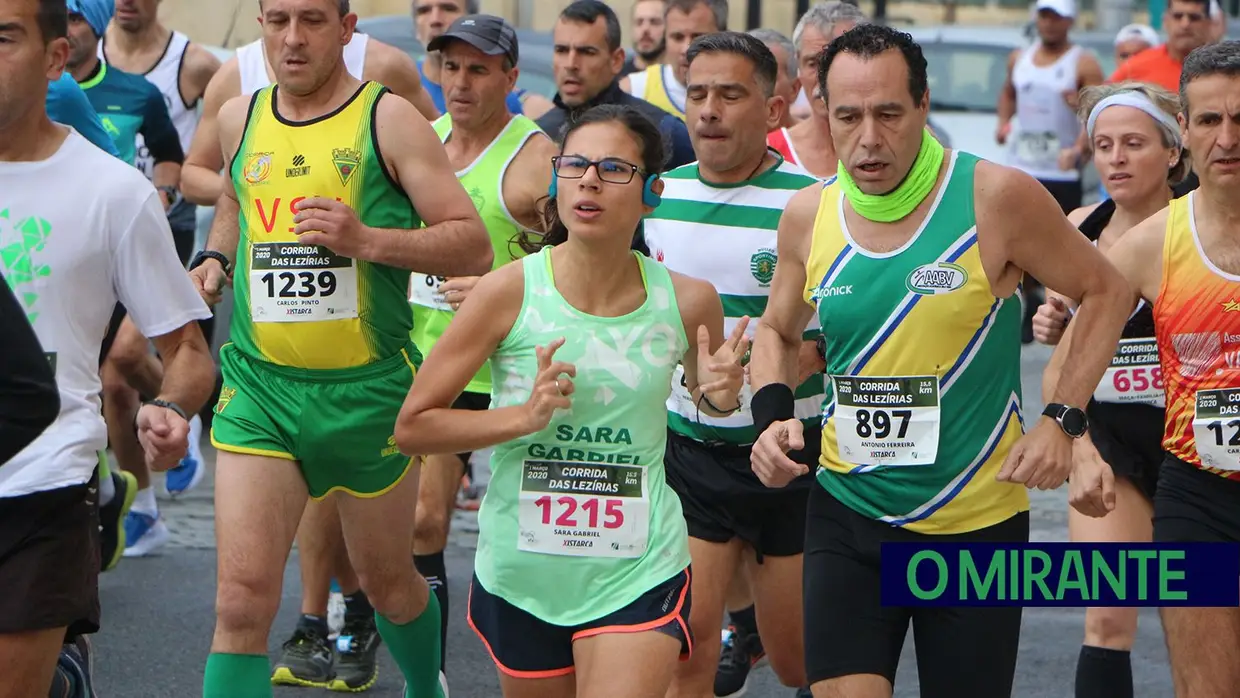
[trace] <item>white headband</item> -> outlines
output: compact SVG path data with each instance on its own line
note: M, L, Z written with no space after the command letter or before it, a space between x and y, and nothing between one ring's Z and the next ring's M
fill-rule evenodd
M1152 102L1145 94L1134 90L1129 90L1111 95L1100 101L1092 110L1087 121L1086 128L1089 138L1093 138L1095 126L1097 120L1102 111L1109 107L1116 106L1125 106L1139 109L1154 119L1168 130L1176 147L1182 146L1180 128L1176 119L1169 115Z

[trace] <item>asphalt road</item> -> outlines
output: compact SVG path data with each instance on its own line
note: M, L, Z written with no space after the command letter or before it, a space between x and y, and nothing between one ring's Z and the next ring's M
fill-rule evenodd
M102 698L191 698L199 693L213 625L215 559L211 505L211 482L208 478L198 490L182 500L160 502L174 540L158 557L126 560L100 580L105 627L96 637L96 689ZM1073 695L1075 663L1082 634L1083 611L1076 609L1029 609L1025 612L1015 694L1019 698L1064 698ZM465 596L472 568L477 519L471 514L458 512L447 555L451 596L448 671L452 698L498 698L500 694L491 661L464 620ZM1167 696L1173 693L1156 611L1143 610L1133 660L1137 696ZM1033 494L1033 539L1047 541L1066 540L1066 491ZM270 646L273 659L296 618L299 600L299 579L294 552L286 569L284 598ZM1041 409L1039 379L1048 352L1037 346L1026 350L1023 365L1027 415L1037 415ZM913 698L919 695L913 640L908 636L895 692L896 698ZM392 660L384 653L378 684L366 694L386 698L400 698L402 682ZM754 674L748 696L759 698L792 697L795 691L780 686L768 668ZM325 690L281 688L274 691L279 698L326 695Z

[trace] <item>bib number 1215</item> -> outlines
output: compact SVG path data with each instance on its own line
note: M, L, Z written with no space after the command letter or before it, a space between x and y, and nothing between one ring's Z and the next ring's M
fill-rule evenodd
M580 502L575 497L563 496L554 499L549 494L537 498L534 502L541 512L543 525L552 525L554 516L554 526L575 527L582 525L590 529L602 528L607 529L617 529L624 525L623 501L619 499L600 500L596 498L586 499ZM584 517L580 522L578 516Z

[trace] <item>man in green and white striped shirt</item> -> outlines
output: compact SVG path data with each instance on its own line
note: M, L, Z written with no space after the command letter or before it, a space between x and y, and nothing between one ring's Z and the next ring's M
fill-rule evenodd
M772 94L778 66L770 50L758 39L734 31L702 36L690 47L686 123L700 161L666 172L662 204L644 222L644 236L651 255L672 270L712 282L721 296L727 332L745 315L756 321L765 309L777 259L777 224L790 197L818 180L766 147L766 133L777 124L783 99ZM751 471L750 449L757 436L748 406L748 387L741 398L744 409L720 419L702 414L676 374L668 404L667 480L680 497L688 526L693 564L691 624L699 644L692 660L678 669L677 695L712 695L725 597L740 561L749 566L757 617L764 619L761 637L773 669L786 686L804 685L801 619L801 567L807 497L813 474L783 489L767 489ZM816 323L806 329L801 384L797 391L796 415L805 421L805 450L790 455L813 468L817 464L824 388L815 339L821 333Z

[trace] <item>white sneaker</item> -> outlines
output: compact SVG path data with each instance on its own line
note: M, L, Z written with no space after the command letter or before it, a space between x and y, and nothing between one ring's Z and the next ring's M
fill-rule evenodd
M330 592L327 614L328 634L328 640L334 640L339 636L344 624L345 612L346 608L344 598L342 592Z

